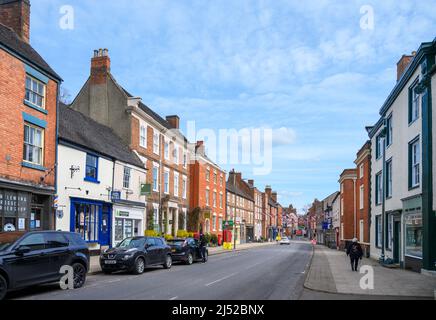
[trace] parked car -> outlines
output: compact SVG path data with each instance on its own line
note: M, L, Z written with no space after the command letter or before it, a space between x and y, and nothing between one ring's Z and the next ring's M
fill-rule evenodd
M131 237L125 239L115 247L107 250L100 255L100 265L104 273L109 274L116 271L127 271L136 274L142 274L146 267L161 265L166 269L171 269L172 263L171 248L166 243L164 239L155 237Z
M168 243L171 248L172 256L174 261L183 262L191 266L195 261L202 261L202 258L199 245L199 241L193 238L187 238L185 239L177 239L169 240ZM208 251L206 248L206 258L206 262L208 259Z
M0 300L3 299L8 291L15 290L34 285L49 283L59 281L63 275L60 273L61 267L67 265L72 267L74 271L74 288L80 288L86 283L86 276L89 269L89 250L85 241L77 234L67 232L47 231L41 232L16 232L0 233Z
M282 237L279 243L281 245L290 245L291 243L290 239L286 236Z

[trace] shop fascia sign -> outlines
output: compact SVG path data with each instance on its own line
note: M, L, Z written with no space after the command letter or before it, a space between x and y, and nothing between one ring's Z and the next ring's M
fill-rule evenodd
M126 211L119 211L119 209L116 213L117 216L122 217L129 217L130 215L130 213Z

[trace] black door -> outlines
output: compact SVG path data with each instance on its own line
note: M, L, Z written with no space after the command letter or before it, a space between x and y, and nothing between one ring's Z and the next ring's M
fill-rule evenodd
M71 264L70 257L69 242L65 235L61 233L45 233L46 251L48 255L50 264L48 268L49 268L51 276L56 279L61 277L60 270L62 266Z
M31 251L22 255L12 254L10 258L8 258L8 263L11 267L14 280L14 287L20 287L30 285L47 281L50 278L49 257L46 252L44 234L40 233L34 233L26 237L17 244L14 249L18 249L20 247L29 247Z
M146 253L147 260L147 264L157 264L159 260L159 248L156 244L156 242L154 238L147 238L146 244L146 248L147 254Z
M400 261L400 248L401 230L401 226L400 221L394 221L394 232L393 247L393 251L394 263L398 264Z

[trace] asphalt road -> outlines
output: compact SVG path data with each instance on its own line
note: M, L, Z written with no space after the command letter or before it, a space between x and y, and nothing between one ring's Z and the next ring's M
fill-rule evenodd
M77 290L67 291L60 290L58 284L40 286L9 294L8 299L55 300L222 300L298 300L303 293L303 285L306 272L312 256L312 246L308 243L293 243L289 246L282 246L274 245L237 252L211 256L206 264L198 263L191 266L174 264L171 270L165 270L161 268L150 268L142 275L138 276L122 273L107 275L102 274L89 276L85 287Z

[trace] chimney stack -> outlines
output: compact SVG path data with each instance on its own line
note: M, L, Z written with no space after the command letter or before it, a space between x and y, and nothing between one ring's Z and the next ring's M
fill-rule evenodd
M252 179L248 180L248 184L253 187L254 187L254 180L250 180Z
M272 187L268 185L265 187L265 192L270 199L272 197L271 192L272 194Z
M166 117L167 122L170 124L171 128L176 129L180 129L180 118L176 115L171 115Z
M411 55L403 55L397 64L397 81L399 81L402 77L404 73L405 72L412 61L416 54L415 50Z
M275 201L273 202L277 202L278 197L278 193L274 191L273 193L272 191L271 198Z
M0 0L0 23L12 29L18 36L22 40L27 43L29 43L30 37L30 0Z
M107 78L110 72L111 64L110 58L108 53L108 49L100 49L98 50L94 50L94 55L91 61L91 84L104 84L107 82Z

